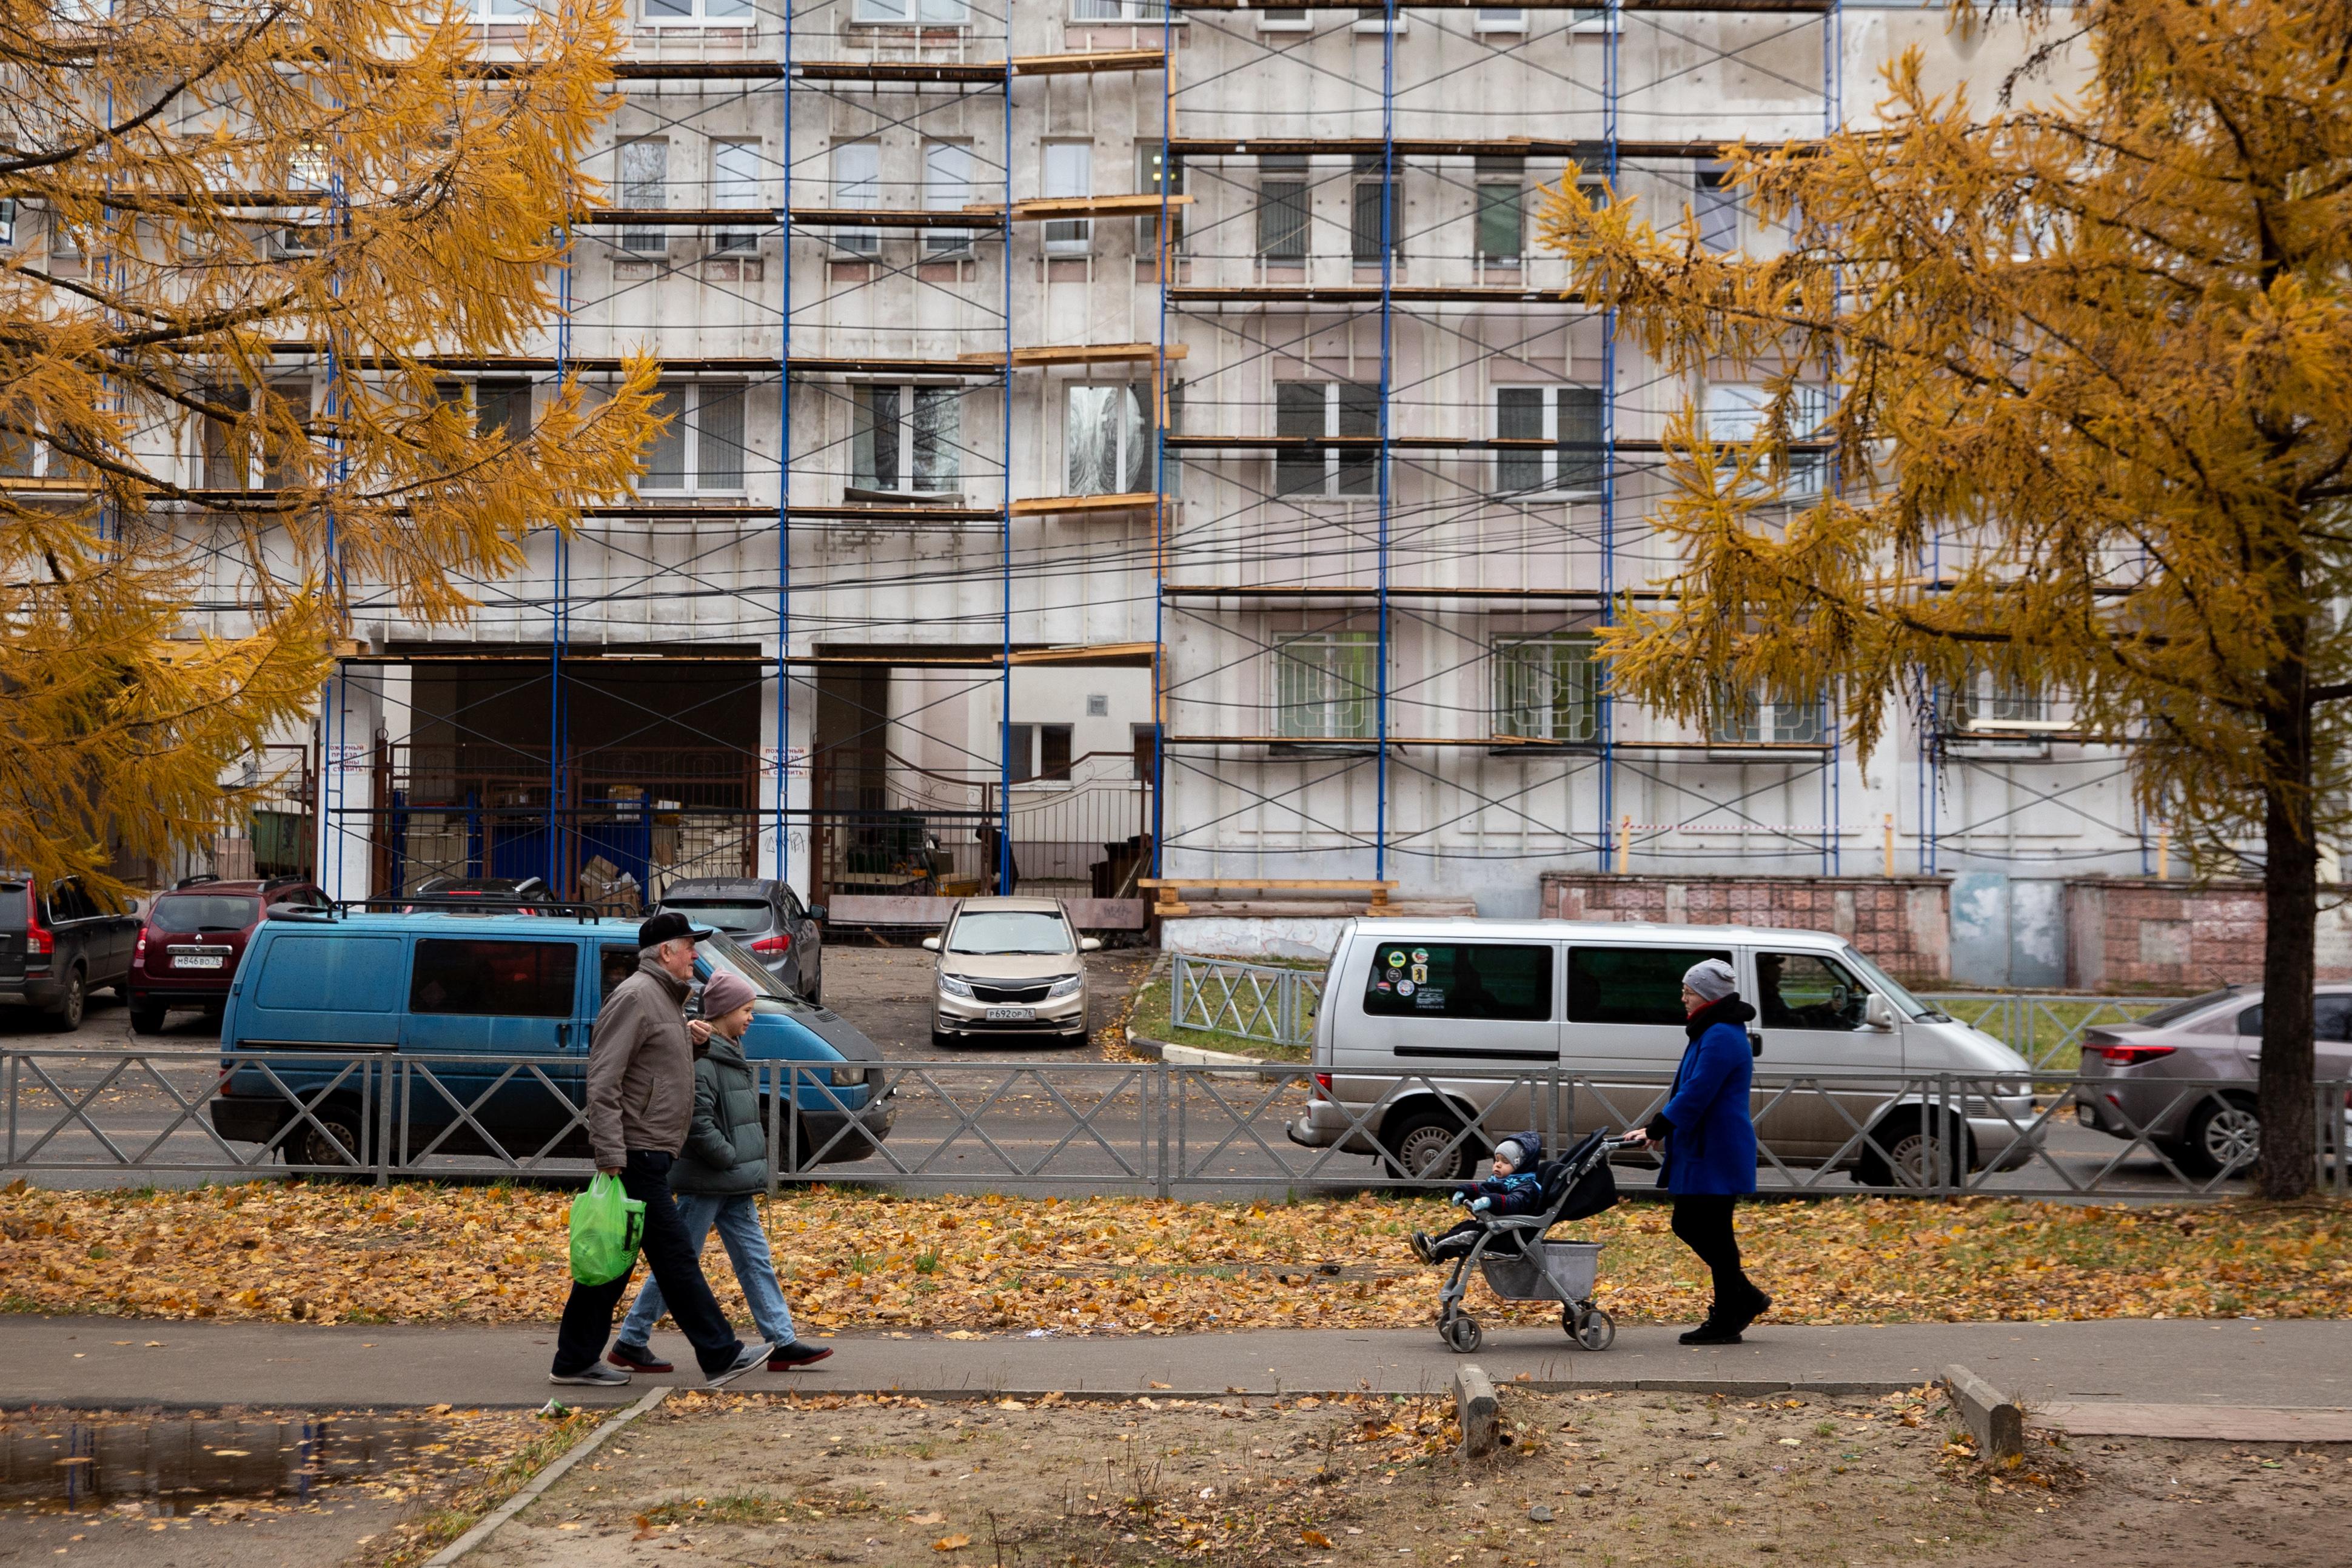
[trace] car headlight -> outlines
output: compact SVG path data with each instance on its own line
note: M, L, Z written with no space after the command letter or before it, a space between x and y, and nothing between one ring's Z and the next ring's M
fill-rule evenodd
M943 973L939 975L940 989L949 995L969 1000L973 998L974 994L970 984L961 977Z
M829 1077L830 1084L835 1087L851 1087L864 1085L867 1071L861 1066L849 1065L832 1068Z
M1083 986L1083 975L1069 975L1057 980L1053 984L1048 992L1048 999L1065 998L1077 994Z

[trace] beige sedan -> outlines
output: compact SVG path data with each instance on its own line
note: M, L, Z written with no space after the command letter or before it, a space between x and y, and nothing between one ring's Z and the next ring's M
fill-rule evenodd
M956 907L942 935L924 940L925 948L939 954L931 1026L935 1048L1001 1036L1051 1037L1059 1043L1082 1044L1087 1034L1088 997L1084 954L1099 949L1098 940L1079 936L1058 899L986 896L964 900Z

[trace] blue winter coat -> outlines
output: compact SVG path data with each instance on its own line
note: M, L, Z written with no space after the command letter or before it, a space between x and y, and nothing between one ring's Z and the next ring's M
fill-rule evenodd
M1754 1059L1745 1024L1756 1015L1744 1002L1731 996L1707 1007L1706 1026L1686 1047L1660 1119L1670 1125L1664 1142L1659 1185L1676 1194L1739 1194L1756 1192L1758 1151L1749 1100Z

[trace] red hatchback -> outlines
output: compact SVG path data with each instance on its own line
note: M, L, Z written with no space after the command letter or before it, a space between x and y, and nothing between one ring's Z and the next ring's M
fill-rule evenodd
M216 1016L223 1006L247 942L269 905L282 905L325 910L331 905L320 889L299 878L231 881L193 877L153 899L140 930L130 967L126 994L132 1029L144 1034L161 1033L170 1008L198 1008Z

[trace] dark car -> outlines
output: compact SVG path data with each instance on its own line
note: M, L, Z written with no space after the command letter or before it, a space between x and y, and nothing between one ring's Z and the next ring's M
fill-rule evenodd
M683 912L698 923L716 928L755 953L771 973L811 1002L821 996L823 906L803 906L789 885L776 879L683 879L669 885L656 908Z
M216 1016L223 1005L253 932L269 907L280 905L322 912L331 907L325 894L313 883L293 877L257 880L225 880L203 876L185 879L154 899L137 934L125 992L132 1030L145 1035L162 1032L171 1008L197 1008Z
M543 907L555 901L547 883L541 878L466 878L437 876L426 879L411 891L417 898L433 901L422 908L429 910L434 904L455 912L491 914L539 914L554 912Z
M137 915L121 910L72 878L56 883L44 894L20 875L0 878L0 1000L12 1000L46 1011L57 1030L69 1031L79 1026L89 992L102 988L124 990L140 922Z

